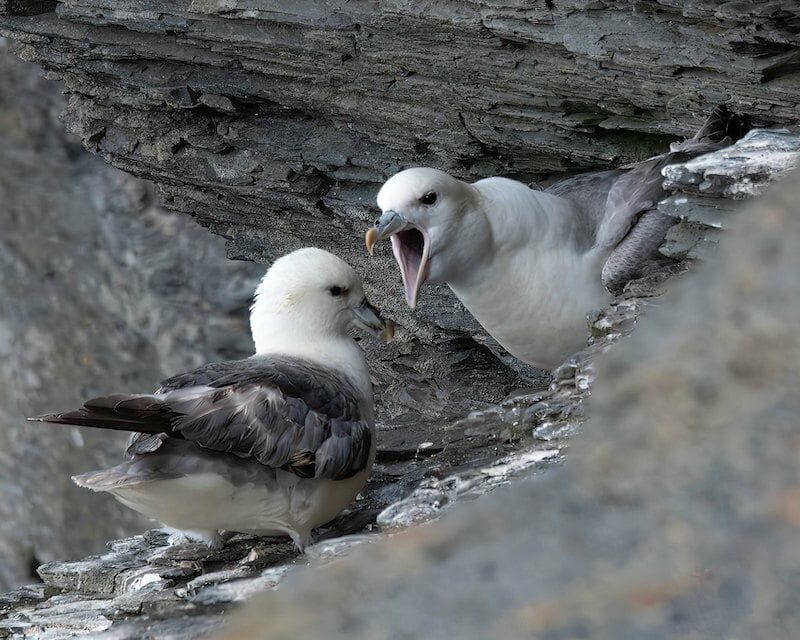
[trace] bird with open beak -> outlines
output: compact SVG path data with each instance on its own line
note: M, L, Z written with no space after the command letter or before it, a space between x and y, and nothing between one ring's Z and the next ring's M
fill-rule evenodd
M447 284L483 327L509 352L524 362L550 370L585 345L588 334L586 314L609 303L611 290L619 292L626 282L645 273L647 269L664 261L656 252L673 220L654 209L657 202L667 195L662 186L661 169L668 164L678 162L727 146L739 121L724 109L718 107L693 139L674 146L671 151L628 168L581 175L561 182L542 192L517 181L495 176L469 184L433 168L412 168L394 175L381 187L376 201L382 213L374 226L367 231L365 241L370 254L379 241L388 237L402 276L406 302L415 309L422 287L426 282Z

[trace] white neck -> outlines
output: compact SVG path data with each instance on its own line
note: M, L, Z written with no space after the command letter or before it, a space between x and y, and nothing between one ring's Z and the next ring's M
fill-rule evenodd
M255 308L250 320L256 355L276 354L303 358L337 371L346 376L365 397L372 398L372 387L366 362L363 352L354 339L345 333L338 333L328 330L318 331L319 327L310 328L290 314L271 313L257 313Z

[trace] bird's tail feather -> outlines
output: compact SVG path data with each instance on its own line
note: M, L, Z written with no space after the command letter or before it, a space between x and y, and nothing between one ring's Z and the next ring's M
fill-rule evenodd
M88 472L71 477L73 482L80 487L99 492L112 492L116 489L137 485L148 482L177 478L181 475L158 472L148 469L137 470L132 468L128 462L107 469Z
M724 105L719 105L714 108L701 127L692 138L681 143L676 143L671 146L671 151L664 155L664 165L684 160L729 146L745 135L749 129L749 125L745 117L734 113Z
M72 477L73 482L80 487L100 492L108 491L118 486L129 483L129 478L123 473L115 468L93 471L73 476Z
M48 414L27 419L30 421L50 423L146 433L159 433L171 431L171 420L175 415L168 406L159 398L153 395L138 395L116 394L87 401L81 409L55 414Z
M750 127L747 117L734 113L727 107L723 105L718 105L712 111L692 138L684 141L671 144L670 151L655 157L622 167L636 170L640 173L658 171L666 165L685 161L697 156L729 146L741 138L748 132Z
M692 139L682 144L687 144L700 141L733 143L745 135L749 129L749 124L746 116L733 113L729 108L723 105L717 105Z

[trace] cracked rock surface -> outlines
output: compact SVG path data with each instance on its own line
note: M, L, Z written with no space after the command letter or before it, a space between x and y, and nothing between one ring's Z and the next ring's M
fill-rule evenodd
M558 547L560 536L600 527L595 537L581 543L581 553L590 554L611 532L631 527L627 537L646 526L653 526L651 513L630 508L616 521L619 511L609 506L621 499L603 481L602 471L587 481L583 472L575 471L575 457L579 465L603 465L593 460L590 448L607 464L618 466L627 501L658 500L640 492L659 490L628 477L621 460L634 456L659 455L656 443L646 445L625 431L612 431L602 444L597 443L598 429L610 427L587 422L587 401L597 378L601 387L605 380L606 396L600 396L600 406L626 415L627 408L616 408L615 393L624 395L611 382L636 363L643 339L637 340L634 347L614 347L626 354L609 360L616 364L606 364L597 375L595 360L642 322L652 341L656 330L663 330L663 341L680 340L685 330L673 326L670 313L695 319L694 304L672 295L662 302L657 296L674 269L631 283L614 304L589 318L592 336L586 348L555 370L548 389L518 390L498 404L485 406L455 420L440 419L434 429L422 423L382 427L375 471L366 491L348 512L320 534L321 540L299 558L292 552L290 543L279 540L238 537L220 552L210 553L201 544L176 544L159 531L109 543L107 553L73 562L53 562L38 568L44 584L24 587L0 598L0 609L8 615L0 622L0 633L13 638L35 637L57 639L84 635L104 639L171 638L183 640L223 631L230 607L252 597L257 591L278 588L286 576L293 576L290 589L313 589L307 575L329 560L352 553L359 557L367 553L371 567L377 560L372 551L363 549L364 543L392 544L392 553L382 552L383 561L421 563L422 571L442 570L436 549L452 549L453 555L482 553L470 545L483 544L486 567L504 563L505 554L497 554L497 545L530 543L535 539L538 551L514 547L515 558L538 558L525 585L545 571L554 585L561 585L556 565L574 567L577 576L582 566L577 558ZM721 374L714 363L723 358L737 358L731 361L740 388L745 381L768 372L769 366L758 359L759 346L753 343L750 354L740 353L733 337L719 349L734 349L731 355L708 355L709 361L701 360L689 380L713 379ZM644 588L653 590L659 605L704 587L704 581L695 584L690 561L680 571L690 573L662 586L657 570L667 570L658 564L643 579L634 569L632 579L618 588L636 590L637 579L649 581ZM641 425L622 418L625 429L641 428L640 437L671 438L668 430L683 426L693 401L705 406L725 385L717 381L709 391L698 381L699 399L676 405L677 423L670 418L670 409L661 408L662 431L650 434L648 427L656 418L643 418ZM633 372L622 377L643 385L657 386L640 393L641 412L651 411L651 403L680 403L682 390L673 390L668 381L660 389L660 374L655 360L651 366L655 368L651 376L638 380ZM460 621L454 630L433 637L486 637L499 631L505 623L487 616L483 626L472 627L463 605L448 610L447 618ZM712 264L705 266L704 276L695 280L688 276L683 289L718 288L716 313L722 313L734 290L706 282L727 270L719 265L719 257L706 253ZM774 200L743 215L748 226L770 230L770 216L787 208L796 185L790 177L783 200ZM571 520L574 501L594 503L597 522L587 520L586 514L578 522ZM307 632L328 638L328 626L315 627L317 618L299 630L291 622L282 622L291 633ZM540 629L542 624L534 608L528 617L524 608L510 623ZM386 620L399 633L410 633L408 615L391 613ZM501 497L488 500L485 494L509 484L516 487L516 498ZM271 627L261 631L261 614L255 616L257 622L243 623L257 627L240 637L271 637ZM690 346L677 346L673 360L666 359L683 369L691 366L680 354L692 354ZM705 491L724 491L713 472L691 480L709 483ZM355 594L360 588L350 572L358 572L351 564L340 570ZM691 462L683 462L684 449L670 450L676 470ZM771 309L761 309L752 322L770 324ZM483 589L480 581L460 577L465 585L456 590ZM373 600L366 596L362 607L355 606L356 616L366 615ZM556 527L560 533L529 534L533 527ZM774 498L788 501L781 508L794 518L791 493L785 499L780 496ZM590 623L604 625L626 624L624 616L617 622L592 618ZM402 575L404 580L413 580L415 574L400 574L398 568L387 568L388 575ZM786 385L794 384L798 374L788 365ZM340 607L324 595L313 595L325 606ZM721 529L713 534L721 536L740 535L736 530ZM741 249L743 234L740 230L734 247L724 254ZM424 586L407 586L408 592L429 593ZM725 600L706 605L711 608L733 606ZM734 480L749 490L750 476ZM420 525L444 515L444 524ZM734 271L743 275L751 273L746 263ZM455 504L478 500L473 506L454 509ZM670 638L667 625L655 637ZM631 461L637 470L647 468L647 463ZM303 618L302 610L280 616ZM360 623L377 633L369 618ZM667 462L659 463L665 474L672 472ZM737 469L725 470L723 475L730 480ZM502 588L519 588L521 578ZM790 251L774 245L779 257ZM408 539L392 535L408 529ZM474 536L463 533L463 527L474 528ZM760 277L755 266L751 266L757 285ZM784 141L784 133L776 134L776 144ZM380 585L363 588L382 593ZM773 244L764 239L758 251ZM573 619L561 612L557 621ZM666 535L657 530L639 535ZM509 568L491 569L505 575ZM657 554L646 562L653 563L662 556ZM739 422L742 429L750 428L750 423ZM596 505L609 504L605 513ZM695 334L688 333L684 340L693 340ZM579 453L567 452L578 444ZM696 456L687 458L702 466ZM725 226L733 219L728 211ZM768 261L763 269L776 268ZM364 586L374 584L365 576ZM732 516L720 514L720 522ZM706 322L723 322L715 317ZM502 542L503 531L510 539ZM735 408L725 408L728 416ZM541 472L555 466L540 478ZM748 402L744 395L737 402ZM737 303L745 306L749 298ZM487 628L489 623L502 626ZM461 570L453 569L453 577Z
M227 239L230 255L262 262L310 243L336 251L367 274L368 287L423 344L446 344L456 330L476 332L475 325L447 291L425 296L419 312L412 315L395 294L400 279L386 252L369 262L358 241L373 218L377 185L398 170L417 165L437 167L469 180L498 174L531 182L582 170L626 163L665 151L670 141L692 135L714 105L725 103L757 124L794 124L800 99L800 73L796 63L800 41L800 8L794 1L741 2L646 0L558 1L511 0L421 3L407 0L288 0L282 1L140 0L123 8L114 0L68 0L53 2L16 0L0 19L0 28L18 55L39 65L64 83L70 97L65 122L87 147L123 170L155 181L165 206L187 213ZM448 361L425 353L431 367L446 371Z
M613 429L586 423L598 356L651 315L662 318L659 331L694 341L696 333L674 329L697 315L666 316L679 298L658 298L668 278L696 259L713 260L740 198L757 195L797 163L800 81L796 63L800 14L794 2L554 2L239 2L142 0L124 8L103 0L31 1L0 2L0 29L16 54L43 67L69 94L64 121L87 148L129 173L152 180L165 207L186 213L227 240L229 255L262 263L301 245L316 244L340 254L366 275L368 293L400 323L399 339L391 345L366 344L379 396L379 452L373 479L350 513L334 524L304 558L296 558L281 541L240 538L217 554L169 541L159 531L112 542L105 554L73 562L57 560L40 567L43 582L0 598L0 633L12 637L193 638L219 630L233 604L274 585L285 609L271 617L292 637L337 637L385 620L387 630L434 637L492 637L500 623L468 596L489 580L523 636L548 631L552 637L635 633L613 595L650 615L642 624L668 637L669 620L701 616L680 598L695 587L683 539L742 513L722 510L717 520L662 531L666 512L646 509L661 496L653 481L669 484L669 469L681 469L692 442L745 493L754 479L738 471L792 448L755 452L734 469L712 452L701 431L681 441L670 433L670 407L653 433L619 415ZM416 315L403 307L398 273L387 252L368 262L361 245L379 183L401 167L432 164L469 179L498 174L543 184L575 171L621 164L666 150L670 141L692 134L712 105L723 102L771 130L754 131L732 149L666 169L669 196L658 208L677 220L661 250L676 263L628 286L609 308L590 314L590 343L549 377L515 364L487 337L446 290L428 290ZM660 342L651 330L645 352L626 351L607 378L631 380L630 397L606 396L606 407L618 407L679 391L653 374L634 390L639 352L657 361ZM349 563L315 591L316 565L352 552L357 561L396 563L366 579ZM244 319L243 309L218 300L230 274L222 270L204 308L225 309L225 335ZM710 470L705 484L687 472L669 495L678 509L686 491L720 491ZM685 359L714 386L720 362L734 361L724 344L706 360ZM405 594L384 618L370 618L373 604L395 580ZM750 222L765 254L775 209L750 210ZM683 562L671 568L661 553L648 553L642 575L635 562L649 535ZM296 608L303 593L330 615L331 628ZM442 581L455 581L452 600L443 603L428 572L443 568ZM75 461L58 460L45 474L64 480ZM591 552L618 538L601 567L591 563ZM443 611L463 625L440 633L435 621ZM516 497L483 495L506 484L518 485ZM772 556L757 567L764 579L784 580L771 572ZM603 471L625 484L627 493L608 489ZM718 540L749 541L720 525ZM334 602L346 602L353 619L339 620ZM590 580L605 573L616 590L606 591ZM737 379L730 407L748 397ZM721 285L724 269L717 267L706 286ZM457 562L469 555L482 561L461 571ZM790 492L780 508L790 522L793 504ZM323 591L336 574L348 588ZM92 230L99 215L94 210L79 223ZM174 355L198 352L178 341ZM747 589L735 581L730 603ZM667 442L671 458L653 460ZM242 637L260 637L258 621ZM594 592L611 598L592 608ZM225 348L209 340L212 357ZM443 515L443 523L412 527ZM528 604L512 596L534 594ZM148 216L133 206L135 221ZM651 467L667 474L648 478ZM363 592L360 605L346 600Z

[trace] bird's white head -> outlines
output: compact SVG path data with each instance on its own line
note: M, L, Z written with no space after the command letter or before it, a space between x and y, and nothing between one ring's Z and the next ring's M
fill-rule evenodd
M321 249L309 247L294 251L276 260L261 281L256 291L250 318L251 330L257 353L303 353L316 347L310 344L332 339L349 339L348 330L355 325L388 340L393 336L394 326L393 321L384 319L365 297L361 278L351 266L336 256Z
M473 258L470 234L485 233L485 220L476 206L478 196L473 186L458 180L443 171L430 168L413 168L402 171L390 178L379 191L376 202L383 213L366 235L367 249L372 253L373 247L379 240L390 237L394 256L400 267L408 306L415 308L423 282L450 282L466 260ZM456 237L467 242L447 242Z

